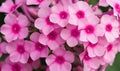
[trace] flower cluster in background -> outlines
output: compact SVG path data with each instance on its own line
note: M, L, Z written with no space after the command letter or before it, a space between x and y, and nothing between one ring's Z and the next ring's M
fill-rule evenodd
M0 32L2 35L0 38L0 58L4 58L4 60L0 62L0 71L105 71L106 67L113 64L115 57L118 52L120 52L120 35L119 37L120 29L120 0L99 0L99 2L94 5L90 5L89 0L6 0L1 4L0 8L0 12L4 14L5 14L4 21L0 28ZM100 9L101 5L103 7L108 7L108 10L105 12Z

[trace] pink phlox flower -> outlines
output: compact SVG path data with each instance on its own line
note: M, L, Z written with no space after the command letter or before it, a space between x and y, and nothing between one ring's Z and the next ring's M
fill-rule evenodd
M34 43L34 47L31 52L30 55L31 59L34 61L40 58L44 58L48 56L49 50L48 52L48 47L40 43L39 42L38 40L40 39L38 39L40 35L38 32L34 32L30 37L30 38Z
M72 53L69 51L67 51L61 47L53 51L53 54L49 55L46 59L46 62L49 67L50 71L71 71L72 65L70 64L74 61L74 57L73 53Z
M5 24L3 24L0 31L1 31L1 33L5 35L5 39L9 42L10 42L17 39L25 39L23 38L27 37L28 33L28 26L29 22L26 16L25 16L21 14L18 16L18 17L13 14L9 14L5 17L4 22L5 20Z

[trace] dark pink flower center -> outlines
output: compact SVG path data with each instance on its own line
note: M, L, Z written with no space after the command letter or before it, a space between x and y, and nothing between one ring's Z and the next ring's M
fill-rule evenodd
M47 26L48 25L52 25L55 24L51 22L49 18L49 15L46 19Z
M45 0L37 0L37 2L41 3L42 2Z
M76 14L77 18L80 19L85 17L85 13L83 11L79 10Z
M68 15L68 13L64 11L62 11L62 13L61 11L59 15L61 19L67 19Z
M19 24L13 24L12 27L12 31L14 34L18 34L20 32L21 28Z
M17 50L20 54L23 54L25 51L24 46L22 45L18 45Z
M40 51L44 48L42 47L46 47L45 46L41 44L40 44L38 41L35 45L36 50Z
M110 43L107 47L107 50L108 52L112 50L113 45L111 44Z
M109 25L106 25L106 31L111 32L112 28L111 24L107 24Z
M71 36L76 37L78 37L80 35L80 31L78 29L75 29L71 30Z
M54 31L53 31L46 36L51 40L55 40L57 37L57 33Z
M115 5L116 12L117 11L119 14L120 12L120 6L117 2Z
M96 47L97 45L97 43L95 44L90 43L89 47L90 46L92 48Z
M14 11L17 7L17 5L13 5L10 9L10 12Z
M13 64L15 65L12 65L12 71L21 71L21 67L17 64Z
M94 27L92 25L88 25L88 27L87 25L85 29L86 33L90 34L94 32Z
M62 64L66 61L65 60L63 56L57 56L55 60L57 63Z

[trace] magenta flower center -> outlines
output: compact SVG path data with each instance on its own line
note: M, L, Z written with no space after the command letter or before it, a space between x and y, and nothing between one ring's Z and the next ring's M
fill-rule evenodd
M76 14L77 18L79 19L84 18L85 15L83 11L79 10Z
M14 11L17 7L17 5L13 5L10 9L10 12Z
M109 25L106 25L106 31L111 32L112 28L111 24L107 24Z
M88 25L85 29L86 33L90 34L94 32L94 27L92 25Z
M12 27L12 31L14 34L18 34L19 33L21 28L19 24L13 24Z
M80 31L76 29L72 29L74 30L71 30L71 36L76 37L78 37L80 35Z
M62 56L57 56L55 61L60 64L63 64L65 61L64 57Z
M13 64L15 65L12 65L12 71L21 71L21 67L17 64Z
M43 45L38 42L35 44L35 46L36 50L41 51L43 49L44 45Z
M112 50L113 45L111 44L110 43L107 47L107 50L108 52Z
M45 0L37 0L37 2L41 3L42 2Z
M120 6L117 2L115 5L116 12L117 11L119 14L120 12Z
M17 50L20 54L23 54L25 51L24 46L22 45L18 45Z
M67 19L68 15L68 13L64 11L62 11L62 13L61 11L59 15L61 19Z
M49 18L49 15L46 19L47 26L48 25L52 25L55 24L51 22Z
M50 33L46 36L51 40L55 40L57 37L57 33L54 31Z

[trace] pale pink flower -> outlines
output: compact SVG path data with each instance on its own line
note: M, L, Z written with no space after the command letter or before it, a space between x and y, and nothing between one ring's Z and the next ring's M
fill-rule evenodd
M61 38L65 40L70 47L73 47L79 44L80 30L79 31L77 26L69 25L67 25L67 28L62 30L60 36L63 37Z
M80 36L79 40L85 42L89 42L93 44L97 43L98 41L98 37L97 33L98 33L96 29L98 28L96 27L98 24L99 23L95 23L84 21L84 24L81 24L77 27L79 28L80 26L81 29ZM99 21L98 20L98 22L99 22Z
M58 24L57 26L56 24L51 22L50 19L51 9L46 7L44 9L43 7L39 9L38 14L39 18L37 19L36 19L35 23L35 27L39 29L39 30L43 30L42 31L46 36L48 34L56 28L58 28Z
M11 42L12 40L21 39L25 39L23 38L27 37L28 33L28 27L27 27L29 23L27 17L23 15L19 15L18 17L13 14L9 14L5 17L4 21L5 19L5 24L3 24L0 31L1 31L1 33L5 35L5 39L9 42Z
M101 23L97 26L97 34L100 36L105 36L105 38L106 38L108 42L112 42L116 40L119 36L119 23L114 16L107 15L103 15L101 19Z
M106 6L104 7L108 6L108 2L107 4L106 0L99 0L99 6Z
M46 58L46 62L49 67L50 71L71 71L72 65L71 64L74 60L74 55L69 51L67 51L61 47L59 48L52 52L54 53L50 55Z
M101 62L99 58L97 57L92 58L88 56L88 54L85 50L83 53L79 55L80 59L81 60L82 60L84 64L84 68L83 71L96 71L100 66Z
M55 5L51 8L51 12L52 12L50 16L50 21L57 24L62 27L65 27L68 23L69 15L68 11L68 7L65 6L61 4L57 4Z
M6 58L5 63L2 65L1 70L2 71L32 71L32 67L31 69L30 65L18 63L14 63L9 60L9 58Z
M116 47L116 43L117 43L119 42L115 42L113 43L109 43L105 46L103 47L106 47L105 53L103 57L104 62L109 64L112 65L114 61L116 55L118 51L118 49L117 51L118 47Z
M104 55L106 49L105 45L107 44L107 40L106 42L105 38L101 37L103 38L99 38L98 42L95 44L91 44L90 42L86 48L88 53L89 58L90 57L94 57L99 56L99 57Z
M85 20L89 21L87 22L98 23L99 19L95 16L93 10L92 12L92 8L88 5L89 4L83 1L79 1L75 3L71 5L70 5L68 10L69 10L70 17L68 22L73 25L79 25L84 24L84 20Z
M39 43L38 39L39 41L38 37L39 39L40 34L36 32L34 32L30 37L30 38L34 43L34 47L30 53L30 56L33 61L34 61L40 58L44 58L48 56L48 51L49 53L48 48L48 47L44 45L43 45L40 43Z
M47 6L48 8L49 4L50 6L51 0L26 0L26 4L29 5L39 5L39 7L46 7Z
M9 56L11 61L14 62L27 63L27 62L29 58L30 53L29 55L29 53L33 50L30 48L33 48L33 43L29 41L25 40L27 41L21 40L18 40L14 41L10 43L9 44L6 48L6 52L7 50L8 54L11 54Z
M44 45L47 45L50 49L55 50L55 49L61 47L59 46L63 45L64 41L60 36L60 33L61 29L55 29L55 30L51 32L47 35L41 34L39 38L39 42Z
M109 5L113 7L114 15L117 16L119 15L120 17L120 0L106 0L106 1Z
M0 12L10 13L16 10L19 6L19 4L15 4L14 5L13 0L7 0L3 3L2 4L0 8Z

